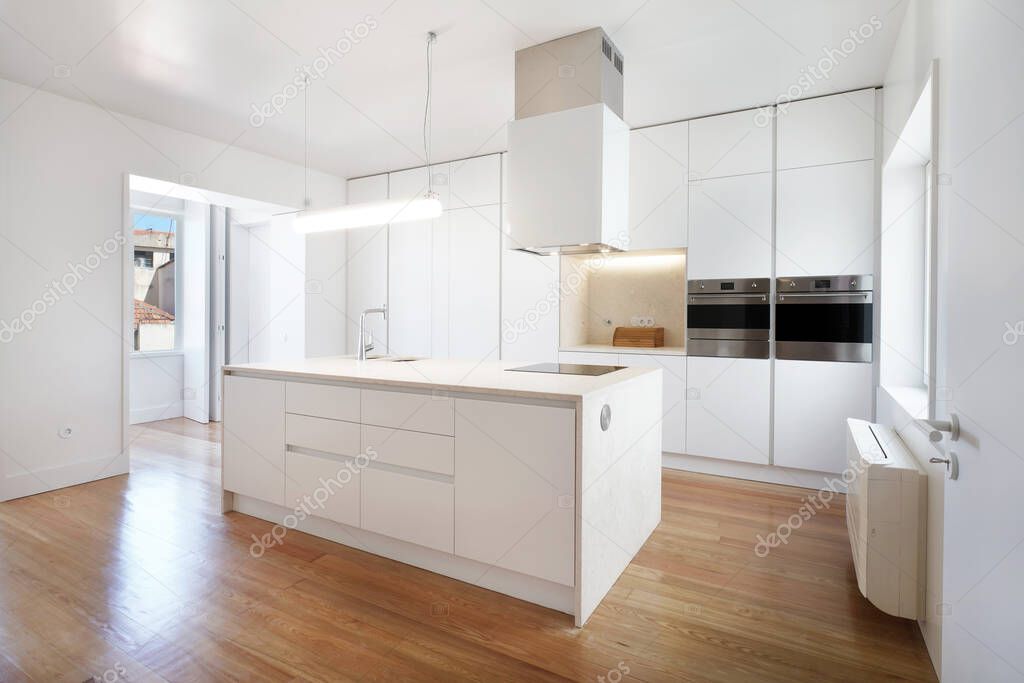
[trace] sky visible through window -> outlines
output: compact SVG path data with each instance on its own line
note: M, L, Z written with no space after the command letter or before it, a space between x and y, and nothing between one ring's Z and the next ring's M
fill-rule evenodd
M175 233L177 220L175 217L141 213L135 213L133 219L134 220L133 229L138 230L148 230Z

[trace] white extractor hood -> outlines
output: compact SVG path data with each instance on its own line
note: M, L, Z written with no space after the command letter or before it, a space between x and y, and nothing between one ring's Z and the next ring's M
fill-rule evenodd
M628 249L629 129L620 117L622 110L623 61L621 55L600 27L516 52L516 119L509 124L508 247L539 254L620 251Z

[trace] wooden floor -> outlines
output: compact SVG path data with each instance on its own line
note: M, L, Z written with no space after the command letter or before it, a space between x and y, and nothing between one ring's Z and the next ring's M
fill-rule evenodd
M839 498L793 533L788 543L761 559L754 552L756 534L767 535L798 509L807 490L665 471L663 522L584 629L576 630L569 616L292 531L282 544L256 560L248 553L253 534L263 534L271 525L238 513L220 514L219 430L181 419L133 428L132 474L0 504L0 681L104 681L329 680L825 681L936 680L915 623L880 614L857 593Z

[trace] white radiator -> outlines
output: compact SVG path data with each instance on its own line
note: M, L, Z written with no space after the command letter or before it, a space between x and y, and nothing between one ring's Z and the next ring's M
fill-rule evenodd
M850 478L846 500L847 525L859 589L866 598L882 611L897 616L914 619L923 614L925 579L925 539L927 476L893 428L852 418L847 420L848 430L847 458Z

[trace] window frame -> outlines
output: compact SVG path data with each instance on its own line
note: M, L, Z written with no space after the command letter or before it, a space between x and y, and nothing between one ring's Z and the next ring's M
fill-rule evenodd
M180 309L182 302L182 283L180 278L175 277L175 303L174 344L173 348L147 351L135 349L133 339L130 357L148 357L153 358L162 356L183 355L183 339ZM177 242L185 223L185 213L181 211L170 210L129 203L129 217L131 224L131 243L133 256L132 260L133 276L135 267L134 252L137 246L135 242L135 228L136 214L170 217L176 220L175 231L176 243L173 261L177 263ZM134 295L131 303L134 310Z

